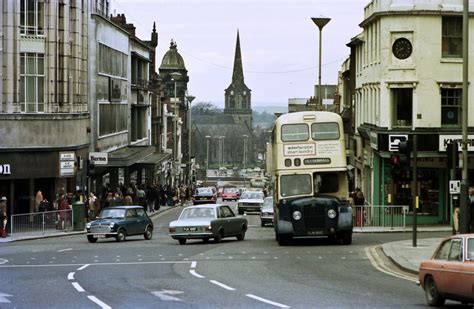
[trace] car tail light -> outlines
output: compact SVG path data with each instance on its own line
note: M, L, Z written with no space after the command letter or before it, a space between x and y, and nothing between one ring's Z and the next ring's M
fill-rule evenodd
M170 227L169 230L170 233L175 233L176 232L176 228Z

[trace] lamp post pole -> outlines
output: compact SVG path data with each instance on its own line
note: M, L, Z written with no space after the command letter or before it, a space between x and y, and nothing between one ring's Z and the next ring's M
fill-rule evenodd
M207 185L207 175L209 167L209 141L211 137L212 136L207 135L206 138L207 145L206 150L206 166L205 177L206 187Z
M177 132L178 113L177 108L177 79L179 79L181 75L182 74L178 72L174 72L170 74L172 81L174 81L174 102L173 109L174 107L173 114L173 156L174 162L173 175L172 180L173 178L173 185L175 185L176 174L178 173L178 165Z
M244 156L243 161L245 173L243 176L244 178L244 188L245 186L246 181L245 176L247 173L246 169L247 155L247 141L248 135L243 135L244 141Z
M188 162L189 166L188 173L188 184L191 188L192 182L192 174L191 155L191 150L192 126L191 118L192 116L191 109L191 105L192 101L196 98L193 96L188 96L190 95L186 96L187 102L189 103L188 108Z
M321 111L322 109L322 95L321 76L321 71L322 51L322 30L325 25L331 20L330 18L322 17L316 17L318 18L313 17L312 20L318 27L319 29L319 60L318 87L318 107Z

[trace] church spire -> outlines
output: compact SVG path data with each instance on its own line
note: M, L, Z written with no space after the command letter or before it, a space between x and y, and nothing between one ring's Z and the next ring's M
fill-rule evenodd
M244 85L244 77L243 72L242 61L240 45L239 31L238 29L237 35L236 48L235 52L234 63L232 79L232 84L243 85Z

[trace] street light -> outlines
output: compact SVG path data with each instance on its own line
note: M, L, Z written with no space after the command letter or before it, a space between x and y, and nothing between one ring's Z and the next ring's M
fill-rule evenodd
M244 157L243 159L245 174L243 174L244 182L244 188L245 186L246 181L245 177L247 173L246 168L247 154L246 156L247 150L247 138L250 136L246 135L242 135L242 136L244 139Z
M318 88L318 99L319 107L322 111L322 99L321 78L321 65L322 45L322 31L323 27L332 19L325 17L314 17L310 19L318 26L319 30L319 63Z
M212 136L207 135L205 136L206 138L207 143L206 152L206 173L205 171L206 177L205 176L206 181L206 186L207 184L207 175L209 167L209 141L211 137Z
M189 168L188 173L189 171L188 180L188 184L192 186L192 175L191 156L191 136L192 130L191 125L192 127L191 119L192 115L191 110L191 105L192 101L196 98L194 96L188 95L186 97L188 104L188 160Z
M177 106L176 104L177 100L177 81L182 75L181 73L177 72L172 72L171 74L170 72L171 79L174 83L174 109L173 114L174 112L173 125L173 155L175 167L175 171L173 179L175 179L176 175L175 175L178 170L178 166L177 141L177 123L178 119ZM173 184L174 186L174 182L173 180Z

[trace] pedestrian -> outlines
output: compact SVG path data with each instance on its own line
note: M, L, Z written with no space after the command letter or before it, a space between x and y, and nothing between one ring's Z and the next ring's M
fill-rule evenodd
M136 192L137 200L137 204L145 208L146 210L147 204L145 198L146 194L145 190L143 188L141 184L138 188Z
M360 188L356 188L355 192L354 192L352 197L356 210L356 226L360 226L361 228L364 224L365 218L365 212L364 208L365 202L365 198L363 193Z
M68 200L64 194L61 194L59 198L58 205L58 209L59 211L58 216L58 220L57 229L60 230L64 230L66 226L66 221L65 223L66 217L66 209L67 211L69 209L69 205Z
M468 206L468 211L470 215L470 233L474 233L474 186L470 186L472 187L469 187Z
M0 236L1 238L5 238L7 235L7 210L7 198L4 196L0 198Z
M39 189L39 192L38 190L35 196L35 211L37 211L41 212L43 211L39 210L39 206L41 202L42 202L44 198L42 193Z

